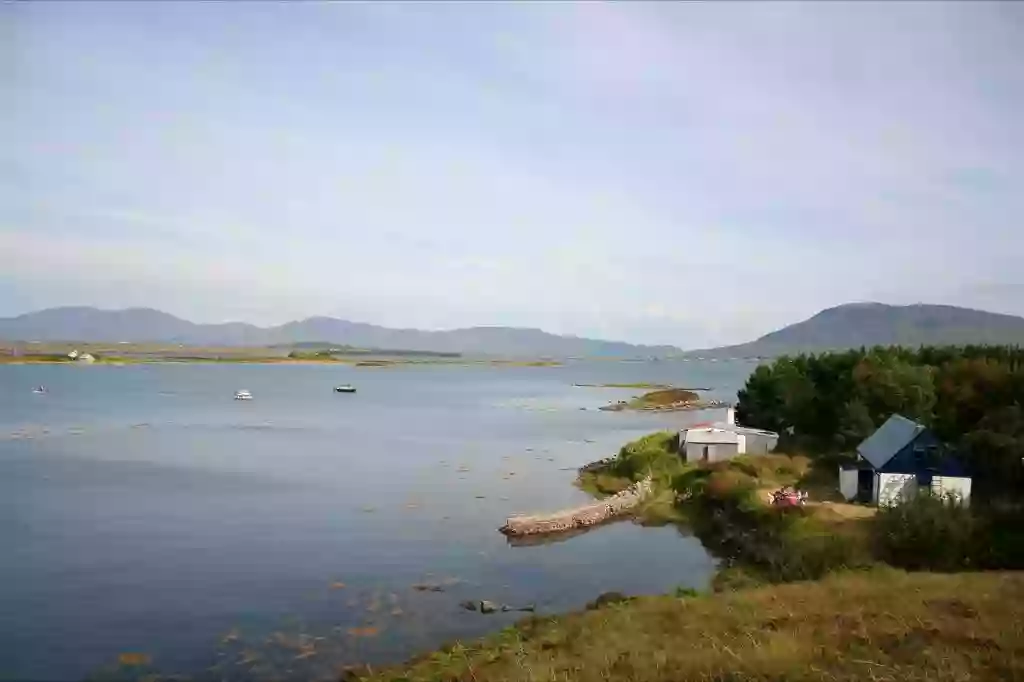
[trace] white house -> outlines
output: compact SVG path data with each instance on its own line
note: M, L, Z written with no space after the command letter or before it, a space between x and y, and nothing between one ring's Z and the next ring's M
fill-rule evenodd
M924 426L899 415L892 415L884 424L857 447L857 464L839 468L839 490L846 500L855 500L883 506L895 504L914 497L923 489L937 495L953 494L967 505L971 495L971 478L956 459L948 454L936 436Z
M79 355L78 354L76 362L89 363L95 362L95 357L88 353L83 353Z
M687 462L711 462L724 461L742 454L764 454L773 451L778 441L778 434L772 432L740 426L735 423L735 413L732 407L726 409L726 417L724 421L694 426L680 431L680 452Z

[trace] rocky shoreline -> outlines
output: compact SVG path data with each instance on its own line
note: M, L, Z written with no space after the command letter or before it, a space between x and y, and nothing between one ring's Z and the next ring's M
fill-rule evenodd
M718 400L684 400L666 404L637 404L626 401L622 401L597 408L601 410L615 412L628 410L652 412L667 412L700 410L730 407L731 402Z
M632 485L616 495L579 507L547 514L509 517L499 531L508 536L523 536L556 533L597 525L629 510L636 506L651 492L652 480L647 478Z

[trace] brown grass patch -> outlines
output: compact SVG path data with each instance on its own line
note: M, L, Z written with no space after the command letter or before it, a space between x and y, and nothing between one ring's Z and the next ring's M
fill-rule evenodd
M987 681L1024 679L1024 629L1015 607L1024 596L1024 577L1020 574L906 574L892 569L832 576L819 582L772 586L697 598L648 597L555 619L535 619L483 641L436 653L407 668L378 674L372 680L508 682L550 680L588 682L677 682L685 680L753 681L947 681L962 680Z

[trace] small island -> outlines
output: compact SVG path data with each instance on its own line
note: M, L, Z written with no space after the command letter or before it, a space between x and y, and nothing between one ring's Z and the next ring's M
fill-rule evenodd
M716 400L702 400L695 389L679 388L661 388L644 394L627 401L620 401L598 408L604 411L621 411L625 410L646 411L657 411L661 412L699 410L729 406L727 402Z

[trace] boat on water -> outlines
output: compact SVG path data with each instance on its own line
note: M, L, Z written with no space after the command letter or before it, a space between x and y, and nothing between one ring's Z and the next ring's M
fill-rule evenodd
M335 386L334 391L338 393L356 393L356 388L351 385L347 384L345 385Z
M235 392L234 400L252 400L253 396L248 390L240 390Z
M38 394L43 394L47 393L47 390L45 386L40 386L33 389L33 393Z

